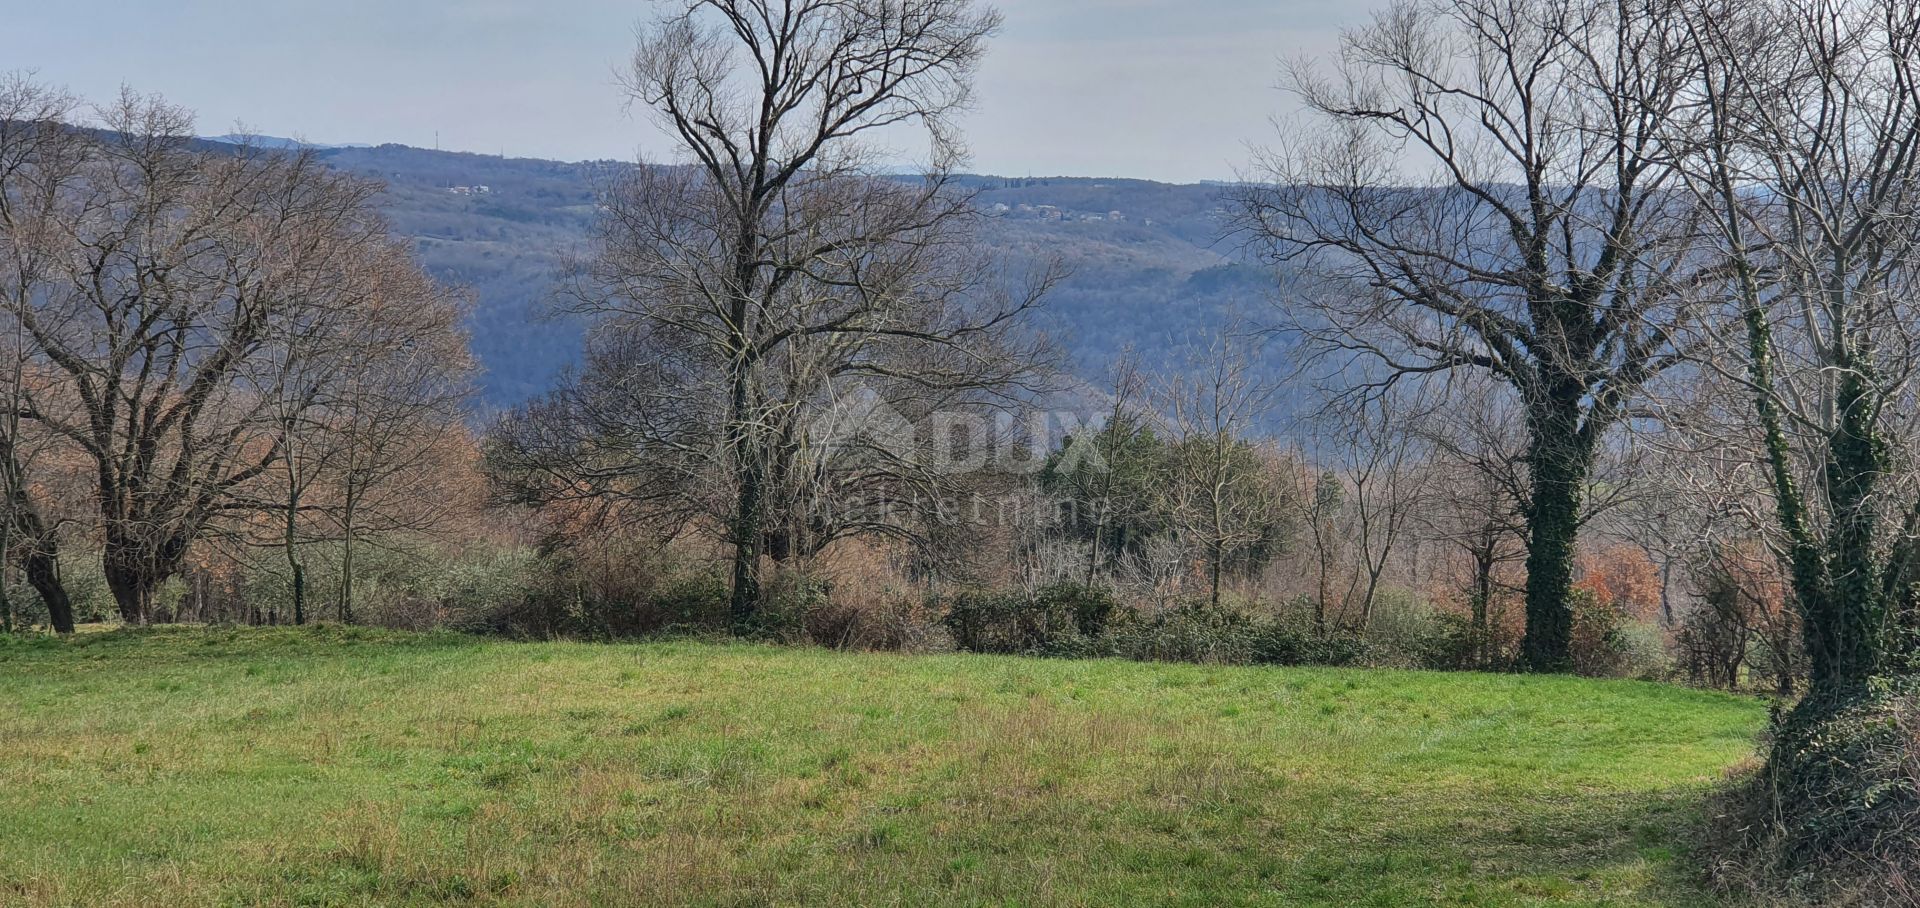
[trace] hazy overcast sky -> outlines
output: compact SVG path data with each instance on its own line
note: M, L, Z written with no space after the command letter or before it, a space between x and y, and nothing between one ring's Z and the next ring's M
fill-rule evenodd
M261 134L299 136L315 142L398 142L451 149L559 159L658 157L666 151L638 114L626 113L612 73L630 56L635 25L651 13L647 0L168 0L0 0L0 70L25 69L91 98L110 96L124 83L197 110L201 134L223 134L238 122ZM979 75L979 109L964 122L975 171L1013 175L1125 176L1178 181L1229 178L1247 156L1246 148L1271 136L1270 118L1290 103L1274 86L1282 56L1329 51L1341 28L1361 23L1381 0L1000 0L1007 21Z

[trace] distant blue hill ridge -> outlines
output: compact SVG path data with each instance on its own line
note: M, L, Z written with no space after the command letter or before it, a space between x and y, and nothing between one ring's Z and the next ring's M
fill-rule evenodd
M251 135L231 133L225 135L199 137L206 141L232 145L249 144L262 148L285 150L303 149L327 150L370 148L375 146L364 143L344 143L336 144L308 142L291 138L262 135Z
M1252 325L1272 324L1278 285L1271 269L1251 260L1230 234L1232 201L1222 185L1176 185L1121 178L969 176L958 177L985 216L979 233L1009 276L1033 274L1055 261L1068 269L1035 322L1061 344L1077 377L1097 385L1115 360L1129 349L1152 367L1178 370L1190 345L1204 345L1209 335L1238 318ZM420 260L435 277L468 288L474 302L467 327L484 372L480 380L482 410L495 413L540 396L581 360L584 325L555 311L556 271L564 256L585 250L604 190L634 165L608 161L567 162L416 148L402 145L324 145L283 138L228 135L208 141L310 149L329 167L381 181L387 187L379 203L396 234L412 239Z

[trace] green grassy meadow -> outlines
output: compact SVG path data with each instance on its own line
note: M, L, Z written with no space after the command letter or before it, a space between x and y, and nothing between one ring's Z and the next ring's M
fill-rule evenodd
M737 644L523 644L321 627L295 630L182 629L84 634L71 641L0 639L0 906L265 905L844 905L1687 906L1716 904L1691 883L1701 799L1752 751L1767 710L1761 702L1646 683L1388 671L1240 668L961 656L861 655Z

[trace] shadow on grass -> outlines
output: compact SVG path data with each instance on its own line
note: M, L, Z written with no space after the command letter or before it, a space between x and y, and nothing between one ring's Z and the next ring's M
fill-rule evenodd
M1700 847L1707 828L1703 813L1711 791L1688 785L1654 791L1610 791L1518 798L1510 794L1453 809L1421 811L1424 805L1385 803L1383 815L1367 823L1368 834L1386 840L1370 850L1339 842L1312 851L1300 861L1294 872L1333 904L1370 904L1361 894L1376 894L1381 883L1403 877L1410 883L1441 880L1447 897L1433 899L1433 904L1509 904L1513 898L1525 903L1618 904L1623 897L1636 904L1684 908L1723 903L1708 894ZM1411 864L1395 870L1396 860Z
M307 625L262 627L231 625L169 624L140 627L101 624L83 626L76 634L65 636L37 632L0 635L0 647L20 651L62 652L79 649L114 648L153 650L200 651L229 656L253 650L273 650L300 647L365 644L391 648L435 648L472 646L483 639L453 632L412 632L318 621Z

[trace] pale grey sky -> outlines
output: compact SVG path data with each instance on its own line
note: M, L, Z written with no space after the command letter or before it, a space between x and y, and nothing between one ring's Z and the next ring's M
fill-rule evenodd
M237 122L266 135L295 135L317 142L397 142L450 149L558 159L658 157L666 151L638 114L626 114L612 74L630 55L634 26L651 12L647 0L170 0L0 0L0 71L24 69L88 97L105 98L127 84L197 110L201 134L224 134ZM1124 176L1176 181L1230 178L1247 157L1246 146L1270 139L1269 117L1285 110L1290 100L1274 87L1281 57L1330 50L1340 29L1361 23L1382 0L999 0L1007 22L979 76L979 108L964 124L975 171L1011 175Z

